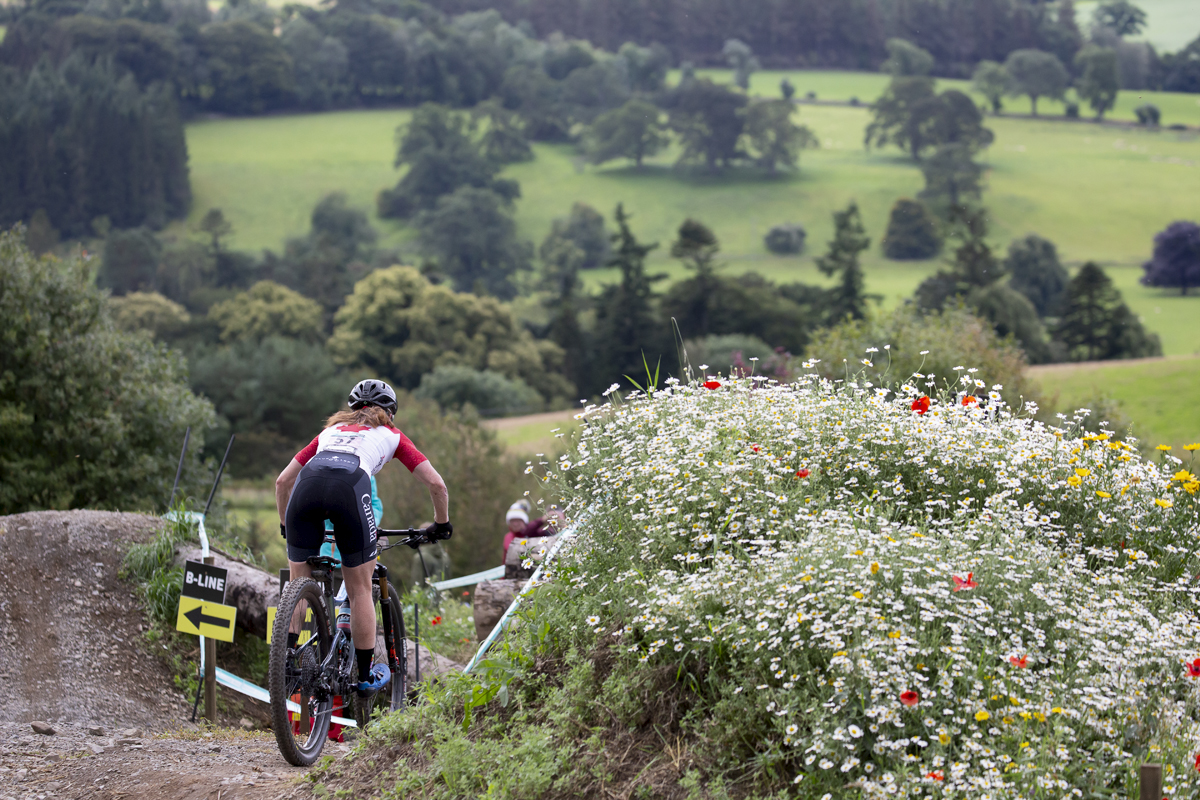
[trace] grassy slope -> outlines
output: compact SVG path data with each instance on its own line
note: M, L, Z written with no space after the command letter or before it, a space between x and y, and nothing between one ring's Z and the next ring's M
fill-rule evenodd
M1200 417L1195 413L1194 400L1200 390L1200 357L1182 357L1158 360L1041 366L1030 370L1034 378L1040 382L1048 398L1058 395L1057 408L1064 410L1085 406L1098 394L1107 394L1121 403L1122 412L1135 422L1134 433L1145 445L1172 444L1176 449L1176 454L1187 460L1187 454L1179 450L1180 445L1200 441Z

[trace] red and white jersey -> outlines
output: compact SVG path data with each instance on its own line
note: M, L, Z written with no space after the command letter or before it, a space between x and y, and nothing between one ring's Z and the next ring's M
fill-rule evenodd
M371 427L362 425L342 424L325 429L294 457L302 465L307 464L317 453L328 451L352 454L358 457L362 469L370 475L375 475L390 459L395 458L411 471L427 459L400 430L389 426Z

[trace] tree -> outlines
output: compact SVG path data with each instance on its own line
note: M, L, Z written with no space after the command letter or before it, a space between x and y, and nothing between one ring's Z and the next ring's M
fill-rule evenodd
M803 226L797 223L785 223L772 226L764 237L764 244L770 252L781 255L798 254L803 250L807 234Z
M1069 82L1069 76L1061 61L1053 54L1034 49L1022 49L1011 52L1003 65L1012 79L1011 94L1016 95L1025 95L1030 98L1033 117L1037 115L1037 101L1039 97L1047 97L1053 99L1062 99Z
M791 120L796 107L789 99L754 101L743 110L746 137L756 163L774 175L780 165L792 170L797 166L801 149L819 147L819 141L808 127L796 124Z
M433 371L422 376L420 384L413 394L413 398L431 400L444 409L460 409L465 405L470 404L481 413L490 416L500 416L518 413L528 413L543 410L543 399L520 378L510 378L490 370L477 370L466 366L448 365L436 367Z
M667 329L656 313L653 283L665 279L665 275L646 275L644 258L658 246L658 243L644 244L637 240L629 225L630 218L619 203L613 216L619 230L611 236L614 247L608 265L620 269L621 279L618 284L606 286L597 300L596 347L597 374L593 377L597 388L628 374L641 382L645 379L645 363L656 364L663 354L668 353Z
M1087 100L1090 106L1096 113L1096 120L1102 119L1105 112L1114 106L1120 87L1117 51L1111 48L1089 45L1081 50L1075 57L1075 65L1080 74L1076 84L1076 91L1082 99Z
M477 127L468 115L453 112L443 106L427 103L416 109L408 125L397 129L398 150L394 166L398 169L407 165L408 171L393 189L381 192L378 199L379 216L406 218L419 211L433 208L439 199L462 187L497 190L507 200L520 195L514 182L495 179L500 166L486 157L475 140Z
M260 281L252 286L248 291L216 304L209 311L209 316L220 328L222 342L247 341L260 341L272 335L318 343L323 337L324 329L322 309L319 304L286 287L271 281Z
M579 314L586 301L580 301L578 275L587 257L584 250L565 235L557 235L553 230L543 243L538 252L543 265L542 284L551 294L545 305L551 317L545 336L563 350L563 372L576 387L587 388L592 381L592 351L590 338L580 323ZM604 246L608 247L607 235L604 234Z
M166 338L182 332L190 321L190 316L184 307L157 293L149 292L132 292L121 297L109 298L109 304L112 318L116 327L121 330L130 332L141 331L149 331L157 338Z
M197 230L207 235L209 239L211 255L215 258L221 255L224 251L222 240L233 234L233 226L224 216L222 210L218 208L210 208L206 213L199 224Z
M1098 5L1093 12L1093 22L1096 26L1113 31L1118 37L1135 36L1141 32L1147 23L1147 15L1142 9L1127 0L1107 0Z
M1063 343L1071 360L1094 360L1161 355L1161 346L1157 335L1148 333L1137 318L1122 301L1121 295L1101 268L1093 262L1086 262L1068 285L1062 316L1055 330L1056 337Z
M628 158L634 161L637 167L641 168L644 158L653 156L669 145L670 141L665 125L660 121L660 111L656 106L640 98L633 98L619 108L600 115L587 130L584 147L591 163L600 164L618 158Z
M438 200L435 208L421 213L415 223L421 248L426 255L435 259L440 269L453 280L460 291L471 291L477 294L490 293L502 298L512 297L515 291L510 279L517 271L529 268L532 255L531 244L517 240L515 223L499 195L487 189L463 187Z
M245 20L212 23L201 30L200 43L208 74L205 106L212 110L235 114L258 114L288 105L294 93L293 64L282 42L269 29Z
M193 439L185 469L185 492L200 488L205 474L199 455L205 434L214 422L212 407L188 389L184 359L142 334L123 333L114 327L103 293L93 286L89 269L80 259L36 258L24 245L20 227L0 234L0 389L0 515L43 509L90 508L107 509L162 508L176 465L185 427L191 426Z
M730 68L734 70L736 85L746 91L749 87L750 75L760 68L759 60L753 55L751 48L739 39L734 38L725 40L722 52Z
M480 141L481 153L494 164L505 164L533 160L533 152L525 135L524 126L518 114L502 106L496 99L492 98L476 106L472 112L476 118L486 118L486 126Z
M697 78L678 87L666 100L669 111L669 126L676 133L683 148L680 163L702 162L711 170L715 171L744 156L738 145L743 132L744 122L740 111L748 102L746 96L705 78Z
M889 259L900 260L918 260L931 258L941 251L942 242L937 229L937 222L926 206L919 201L906 198L901 198L894 204L890 213L888 227L882 242L884 255Z
M977 202L981 199L983 168L972 160L970 149L960 144L950 144L939 147L921 166L926 186L917 196L928 205L948 211L972 202Z
M928 51L904 39L898 38L892 38L886 41L886 49L889 57L880 67L881 71L896 77L929 76L934 65L934 58Z
M1043 317L1056 315L1064 296L1069 278L1068 274L1060 262L1053 242L1033 234L1029 234L1023 238L1014 240L1010 243L1007 256L1004 262L1004 269L1009 275L1009 286L1029 299L1039 315Z
M647 47L641 47L632 42L624 42L616 53L624 63L629 82L629 89L634 92L653 93L661 90L672 61L670 51L662 45L656 42Z
M343 103L351 89L349 51L345 43L333 36L327 36L313 23L302 16L295 16L282 26L280 39L292 62L295 97L298 104L305 108L321 110Z
M416 389L423 375L442 365L462 365L478 370L490 370L532 385L546 401L575 395L573 386L561 374L563 350L550 341L536 340L514 316L509 308L494 298L453 292L447 287L433 285L414 268L397 266L376 270L359 282L336 315L334 332L327 345L336 362L389 378L400 388Z
M103 256L97 279L98 284L118 295L139 291L156 291L158 269L163 247L153 233L142 227L128 230L115 230L110 232L105 242Z
M560 241L565 241L580 251L578 269L589 269L602 266L608 258L611 248L609 235L605 227L603 216L590 205L578 202L573 204L569 215L565 218L557 218L552 223L551 230L542 244L539 251L544 262L547 257L546 253Z
M972 90L986 97L990 104L994 114L1000 114L1003 109L1002 97L1011 94L1011 77L1002 65L995 61L985 60L978 63L972 77Z
M1200 93L1200 35L1183 49L1174 54L1164 55L1162 65L1164 74L1163 83L1163 89L1169 91L1195 93Z
M791 101L795 93L795 87L786 76L780 80L780 89L781 95L784 100Z
M745 339L751 337L769 343L766 353L744 352L745 356L768 356L775 347L798 353L804 350L811 330L824 319L825 290L799 284L777 285L752 272L735 277L713 276L704 287L696 275L674 283L661 298L662 319L675 319L682 334L694 342L696 338L720 337ZM729 367L729 362L706 361L703 353L694 352L690 342L687 347L690 363L694 366L704 363L720 368ZM707 321L699 318L700 313L707 313Z
M847 317L858 319L865 317L867 296L864 291L864 280L859 258L860 253L870 247L870 239L866 236L857 203L852 201L844 211L834 212L835 238L829 242L827 253L816 260L819 271L828 276L840 276L839 285L832 290L828 310L828 319L835 323Z
M671 256L682 261L685 267L695 273L694 281L693 307L686 310L683 319L678 320L682 328L686 320L689 335L705 335L709 333L709 307L714 302L716 269L715 258L720 249L719 241L711 229L700 221L688 218L679 226L677 238L671 245Z
M896 76L890 81L886 90L876 101L872 109L872 119L865 130L864 143L865 147L882 147L892 143L909 151L914 160L919 160L920 153L927 145L923 140L911 138L914 132L920 133L918 127L915 132L910 122L915 117L918 108L928 107L936 101L933 79L926 76Z
M1189 221L1175 221L1155 236L1153 257L1143 265L1144 274L1140 283L1149 286L1178 288L1184 297L1189 288L1200 286L1200 225Z

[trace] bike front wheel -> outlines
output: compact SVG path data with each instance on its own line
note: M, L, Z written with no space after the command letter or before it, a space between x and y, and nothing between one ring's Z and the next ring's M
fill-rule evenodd
M368 724L373 712L385 713L399 710L405 706L408 698L407 649L403 616L400 602L394 587L388 582L388 600L385 612L381 602L380 607L380 619L391 632L390 638L385 632L383 646L385 651L383 657L392 673L391 684L368 701L356 698L355 711L356 722L361 729Z
M282 755L293 766L309 766L320 756L329 729L333 703L327 676L321 672L332 645L331 627L321 588L315 581L305 578L290 582L280 601L273 627L268 667L268 685L273 729ZM298 633L297 647L288 647L289 632Z

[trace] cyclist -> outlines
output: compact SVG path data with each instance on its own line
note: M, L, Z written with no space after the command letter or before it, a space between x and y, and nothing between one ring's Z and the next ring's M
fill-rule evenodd
M325 520L331 520L342 563L342 573L351 608L351 637L355 645L359 695L366 697L384 687L391 678L386 665L373 665L376 621L371 582L377 554L377 522L371 504L370 478L394 457L427 487L434 507L434 523L428 531L439 538L449 538L453 529L448 516L448 491L439 473L401 431L391 426L398 403L393 389L381 380L363 380L354 387L348 398L349 409L337 412L327 420L325 429L289 463L276 480L276 500L281 522L281 533L286 539L291 580L312 576L307 559L319 554L324 540ZM289 647L295 647L299 623L298 617L289 636Z

